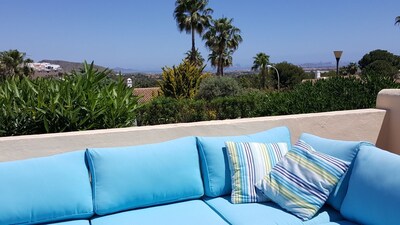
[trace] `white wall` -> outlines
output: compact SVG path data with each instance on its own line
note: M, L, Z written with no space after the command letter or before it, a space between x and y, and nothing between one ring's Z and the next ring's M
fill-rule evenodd
M292 133L292 140L294 143L302 132L306 132L318 135L324 137L345 140L360 140L369 141L375 143L378 137L386 111L377 109L365 109L363 110L357 110L307 114L282 116L216 121L198 122L194 123L162 125L141 127L88 131L64 133L10 137L6 137L0 138L0 161L8 161L49 155L76 150L84 149L88 147L106 147L136 145L163 141L185 136L197 135L200 136L216 136L250 134L272 128L278 126L288 126Z
M395 153L400 154L400 89L386 89L381 91L378 95L377 100L377 108L384 109L388 111L385 117L381 131L377 142L377 146L381 148Z

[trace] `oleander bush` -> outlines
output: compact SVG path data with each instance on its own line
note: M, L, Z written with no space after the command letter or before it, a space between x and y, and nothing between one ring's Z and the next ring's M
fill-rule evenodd
M85 62L83 71L79 72L75 72L61 79L38 78L33 80L25 77L14 77L8 78L0 84L0 104L1 108L0 117L0 136L4 136L58 132L123 127L133 126L135 123L138 98L132 95L132 89L128 89L121 78L118 82L108 78L109 70L100 71L93 69L93 63L89 65Z
M148 103L138 111L138 125L147 125L186 122L220 119L218 120L251 117L282 115L320 112L369 108L374 108L376 103L376 97L379 91L386 88L400 88L400 84L395 83L392 79L384 77L374 76L366 76L362 79L358 79L353 77L333 77L329 79L305 82L295 86L293 90L278 92L251 92L245 93L239 96L221 97L210 100L196 100L184 99L180 100L162 97Z

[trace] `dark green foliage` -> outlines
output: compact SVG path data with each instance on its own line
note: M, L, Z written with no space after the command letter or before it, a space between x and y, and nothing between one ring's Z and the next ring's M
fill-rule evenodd
M349 65L348 65L345 67L344 67L346 75L354 75L356 74L358 69L358 65L355 63L349 63Z
M241 75L235 78L238 82L240 86L246 89L256 89L260 88L260 76L257 74L244 74L246 75Z
M0 80L2 80L8 77L18 76L22 77L23 76L29 76L33 74L33 69L28 66L28 63L34 62L30 59L26 57L26 53L20 52L17 50L9 50L7 51L0 52Z
M205 109L206 104L204 100L177 99L168 97L161 96L155 99L151 102L146 104L141 108L139 108L137 122L138 120L138 125L151 125L164 124L186 122L190 122L207 120L214 119L212 116L210 116L206 108Z
M297 84L301 83L302 80L306 78L306 75L304 71L301 67L295 65L287 62L282 62L275 65L274 65L277 69L279 71L280 79L280 86L283 88L287 88L291 89L292 88ZM275 89L277 86L277 74L275 70L271 69L270 73L273 79Z
M40 78L33 80L17 77L9 78L0 84L0 104L1 108L0 117L0 136L20 135L95 129L125 127L134 125L136 116L137 102L137 98L132 95L132 90L127 88L122 79L116 82L107 77L109 71L104 71L100 72L93 69L93 62L90 66L84 63L84 73L74 73L61 79L50 79Z
M200 99L211 100L218 97L221 97L236 96L240 94L242 90L238 83L234 78L226 77L218 77L212 76L214 77L209 77L203 80L200 85L199 90L196 97Z
M400 56L395 55L385 50L381 50L380 49L372 51L365 55L363 57L359 62L359 65L362 70L372 63L378 60L382 60L386 61L398 69L400 69Z
M400 88L400 84L396 84L392 79L376 76L365 76L363 79L338 77L334 77L324 80L319 80L315 82L306 82L295 86L293 90L280 92L251 92L235 97L230 97L216 98L210 101L198 100L178 100L167 98L159 98L152 102L148 103L144 107L140 109L138 120L139 125L145 125L171 123L187 122L218 119L228 119L252 117L282 115L331 111L370 108L375 107L376 101L376 97L379 91L385 88Z
M364 75L377 76L392 78L396 78L395 77L399 72L397 68L391 65L388 61L382 60L376 60L367 66L362 70L362 74Z

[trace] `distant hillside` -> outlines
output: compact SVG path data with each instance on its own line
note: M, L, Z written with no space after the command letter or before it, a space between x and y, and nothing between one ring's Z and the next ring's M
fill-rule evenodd
M60 60L43 60L38 62L43 63L45 63L43 62L60 65L65 73L69 73L73 71L73 70L78 71L83 68L83 63L73 62L66 61ZM95 68L101 71L105 69L107 68L101 66L95 65L94 66Z

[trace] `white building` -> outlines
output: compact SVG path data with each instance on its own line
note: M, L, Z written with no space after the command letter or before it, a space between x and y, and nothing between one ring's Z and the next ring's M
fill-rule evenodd
M60 65L47 63L28 63L28 66L34 69L34 71L43 72L60 72L62 71L62 67Z

